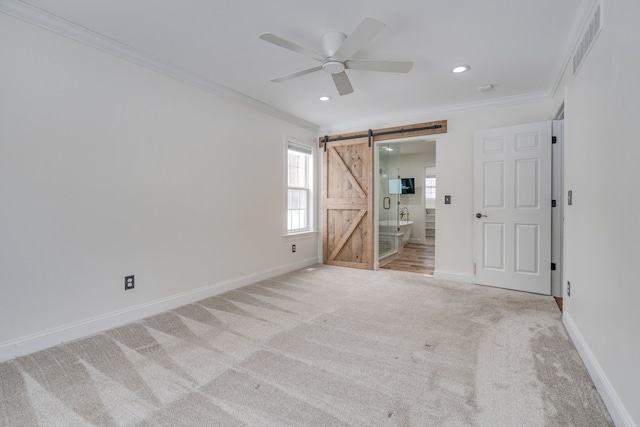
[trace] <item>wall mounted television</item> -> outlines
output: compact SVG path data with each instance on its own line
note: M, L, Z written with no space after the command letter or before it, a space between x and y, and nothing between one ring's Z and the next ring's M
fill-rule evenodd
M415 192L414 182L414 178L402 178L400 179L389 179L389 194L414 194Z
M414 194L415 192L414 178L401 178L401 193L404 194Z

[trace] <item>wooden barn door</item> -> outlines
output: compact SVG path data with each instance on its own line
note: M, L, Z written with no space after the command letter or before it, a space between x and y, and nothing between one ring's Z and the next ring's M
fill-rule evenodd
M327 264L366 269L373 269L373 242L374 238L373 221L373 192L372 147L369 147L368 138L359 138L327 143L323 161L324 172L323 181L323 262Z

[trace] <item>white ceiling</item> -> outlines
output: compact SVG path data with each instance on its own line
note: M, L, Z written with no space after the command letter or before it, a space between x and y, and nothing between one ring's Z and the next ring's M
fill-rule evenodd
M213 82L323 128L342 124L413 115L421 112L504 99L548 96L557 82L590 2L586 0L334 0L314 1L292 0L93 0L24 0L30 5L138 51L192 73L200 79ZM339 31L349 35L367 15L383 22L388 26L360 51L355 58L413 61L415 66L407 75L348 70L355 93L339 97L329 75L321 71L281 83L271 83L270 79L317 65L315 61L260 40L259 34L270 32L300 45L320 51L320 38L326 31ZM449 70L459 64L470 64L471 71L456 76ZM495 86L492 91L480 93L477 87L489 84ZM334 98L328 102L319 102L320 95L329 95Z

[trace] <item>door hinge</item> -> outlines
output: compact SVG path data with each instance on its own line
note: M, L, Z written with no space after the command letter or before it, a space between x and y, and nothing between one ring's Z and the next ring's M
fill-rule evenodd
M556 144L557 142L557 138L556 136L552 136L552 144Z
M551 270L554 271L556 270L556 263L551 263Z
M556 200L552 200L551 206L554 207L556 207Z
M473 273L475 276L476 272L476 262L474 262L473 267Z

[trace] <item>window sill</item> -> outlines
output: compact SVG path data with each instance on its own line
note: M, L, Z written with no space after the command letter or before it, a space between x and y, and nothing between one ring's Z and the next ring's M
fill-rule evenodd
M284 235L283 238L284 241L301 240L316 238L318 234L318 231L307 231L303 232L295 233Z

